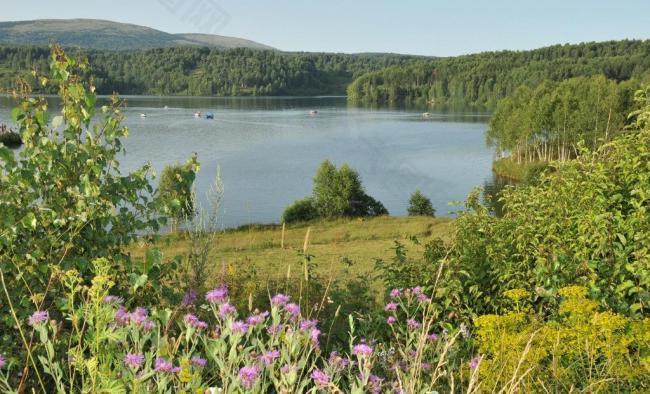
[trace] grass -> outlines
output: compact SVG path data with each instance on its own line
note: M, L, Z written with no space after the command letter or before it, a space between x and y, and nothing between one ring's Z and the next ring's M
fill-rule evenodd
M268 280L284 278L290 266L299 270L301 261L299 254L303 249L308 231L307 253L313 255L318 273L336 280L345 280L346 271L355 274L371 274L374 268L375 259L380 258L388 259L394 255L394 240L403 240L416 235L421 242L436 237L450 240L453 220L447 218L415 217L380 217L363 219L344 219L287 225L284 235L284 249L282 245L282 225L250 226L222 232L216 239L211 259L214 263L214 274L205 280L210 286L215 281L218 271L225 265L242 269L255 269L259 278ZM185 253L188 249L188 243L183 233L165 236L157 245L167 258ZM137 259L141 259L145 252L145 245L135 245L128 251ZM407 243L410 251L421 250L422 247ZM348 261L354 262L352 266L348 268Z

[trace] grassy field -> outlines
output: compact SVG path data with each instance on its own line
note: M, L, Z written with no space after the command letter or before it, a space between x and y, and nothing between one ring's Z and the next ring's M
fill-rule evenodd
M393 256L394 240L401 240L409 245L409 249L414 251L420 249L406 239L416 235L421 242L436 237L450 239L453 220L444 218L437 219L428 217L381 217L367 219L342 219L331 221L322 221L304 224L288 225L284 233L284 247L282 247L283 237L282 226L257 226L225 231L219 234L213 246L211 257L215 271L205 279L208 286L218 280L219 270L223 267L234 267L238 270L248 270L255 269L260 280L278 279L286 277L288 269L300 270L302 259L299 254L303 249L307 237L307 253L314 256L315 268L319 274L338 280L345 280L346 269L356 274L369 274L373 271L375 258L389 258ZM186 253L188 249L188 242L185 235L181 233L163 237L158 246L168 258ZM144 246L138 245L129 250L138 259L144 254ZM349 268L347 262L352 261L353 265Z

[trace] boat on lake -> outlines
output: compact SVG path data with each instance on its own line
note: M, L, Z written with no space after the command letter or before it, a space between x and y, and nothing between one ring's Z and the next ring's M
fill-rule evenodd
M312 110L311 112L310 110L310 115L313 116L318 115L319 112L316 110Z
M214 114L210 113L207 113L206 115L206 119L214 119Z
M202 115L203 114L199 111L198 111L194 113L194 117L196 118L200 118Z
M145 118L148 116L144 113L141 113L140 116L141 118Z

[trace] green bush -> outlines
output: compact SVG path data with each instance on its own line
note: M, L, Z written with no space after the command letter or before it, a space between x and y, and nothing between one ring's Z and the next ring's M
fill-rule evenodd
M157 191L157 196L167 215L174 220L172 231L175 230L175 223L180 220L191 219L195 213L193 186L199 167L196 155L195 155L184 164L169 165L164 168L161 175L159 187Z
M428 216L435 217L435 210L432 205L431 201L418 190L411 195L409 202L409 206L407 210L409 216Z
M315 206L313 198L308 197L296 201L291 205L286 208L283 214L282 219L283 223L288 223L309 221L314 219L318 217L318 212Z
M0 133L0 144L4 144L6 147L13 148L19 147L22 143L22 139L19 133L13 132L2 132L4 133Z

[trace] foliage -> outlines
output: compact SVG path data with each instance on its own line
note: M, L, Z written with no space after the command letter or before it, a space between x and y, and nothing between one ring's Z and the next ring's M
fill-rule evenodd
M142 50L115 51L109 50L88 50L84 52L89 64L88 73L93 75L98 94L111 94L115 92L132 95L245 96L312 95L344 94L346 87L353 79L366 72L414 61L418 57L392 54L360 54L356 55L317 53L288 53L276 51L239 48L226 50L194 47L176 47ZM47 71L49 50L44 47L0 45L0 90L12 89L16 77L31 78L27 70ZM40 91L46 93L55 93L51 88L42 87Z
M12 132L10 131L8 132L0 132L0 144L2 144L7 147L11 148L15 148L21 146L22 144L22 140L20 134L16 132Z
M649 54L650 41L621 40L596 43L592 42L573 45L558 45L527 51L502 51L418 61L408 65L398 65L365 74L354 80L348 87L348 99L354 103L381 104L403 104L408 103L495 106L499 100L510 95L521 86L532 88L547 80L559 82L573 77L603 75L608 79L620 82L632 79L642 80L646 78L650 69Z
M313 189L312 196L295 202L285 210L284 219L289 222L286 218L298 220L309 220L317 217L328 219L342 217L366 217L387 215L388 211L381 203L365 193L358 173L344 163L338 170L334 164L326 160L319 167L313 181Z
M510 154L517 163L534 161L565 160L575 157L578 152L578 144L582 142L589 148L594 149L614 136L621 131L625 123L626 114L632 111L635 82L626 82L618 84L601 76L573 78L557 83L546 80L533 90L525 86L519 88L512 94L499 102L491 119L487 137L488 144L495 147L499 155Z
M435 217L435 210L432 205L431 201L418 190L411 194L409 201L409 206L407 210L409 216L430 216Z
M553 307L558 289L574 283L587 287L591 297L612 311L630 316L647 315L650 302L650 271L648 264L650 245L650 224L647 210L650 193L650 132L645 124L643 130L631 130L593 151L584 149L577 159L552 165L553 171L546 171L535 184L505 189L500 196L504 211L503 217L494 217L487 208L478 203L478 193L473 193L467 201L468 211L460 214L456 224L455 248L452 265L463 285L462 300L475 314L494 313L503 307L505 301L501 295L504 289L523 288L535 293L534 306L541 312Z
M445 338L429 331L432 323L430 301L419 289L409 289L393 296L395 308L389 321L394 336L386 343L371 343L355 336L354 320L350 317L349 347L347 352L323 354L320 348L321 332L318 321L303 314L301 307L284 294L277 294L270 299L270 311L253 310L246 318L232 305L227 287L222 286L207 292L200 308L186 304L174 310L166 309L127 308L122 297L109 294L114 284L110 263L103 258L92 262L96 275L89 286L76 270L61 272L61 283L64 287L65 307L57 311L37 311L26 321L18 323L26 330L32 329L38 339L28 350L36 357L43 379L42 389L60 392L204 392L209 389L227 393L244 392L313 392L325 391L360 393L399 389L409 392L427 391L447 385L447 358L457 336L450 331ZM3 374L0 379L5 386L13 387ZM71 325L64 330L63 322Z
M287 223L299 222L303 222L310 221L318 217L318 212L315 206L314 199L310 197L308 197L296 201L285 209L282 218L282 222Z
M590 392L636 392L647 391L650 387L650 319L636 320L607 310L599 312L598 303L586 298L587 288L574 286L560 289L558 296L562 299L551 320L546 321L529 312L530 293L521 289L512 290L506 295L512 303L513 310L501 315L485 315L478 317L475 321L478 348L483 356L479 373L484 390L508 388L514 386L525 392L565 392L569 391Z
M195 209L193 196L193 187L196 175L200 167L195 154L193 157L184 164L169 165L164 168L160 178L160 183L157 192L157 196L160 200L161 205L165 206L165 212L167 216L176 220L181 220L187 218L191 218L195 216Z

